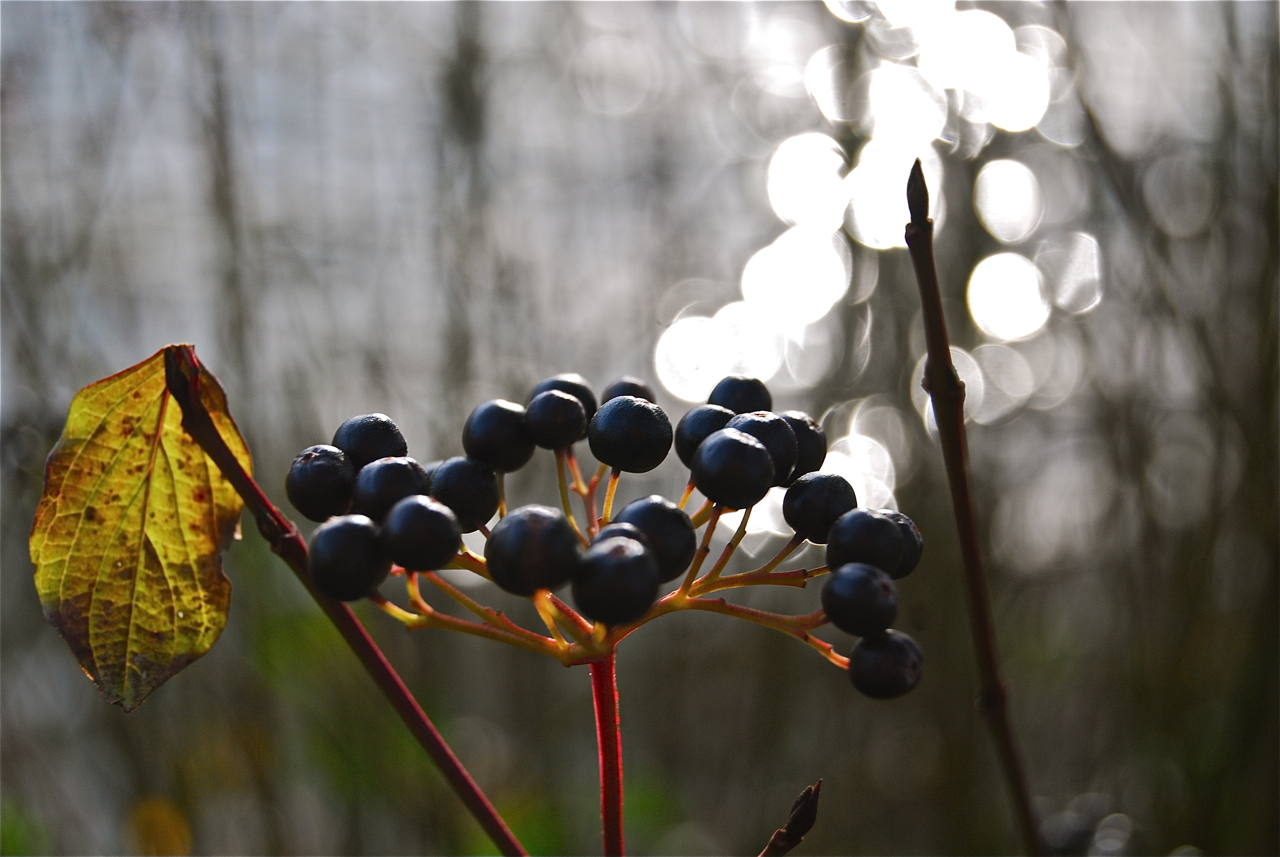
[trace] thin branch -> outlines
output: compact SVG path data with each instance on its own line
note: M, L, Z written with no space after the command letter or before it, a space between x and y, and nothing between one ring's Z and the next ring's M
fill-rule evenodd
M526 855L524 849L444 740L358 619L347 605L318 593L311 584L307 563L307 548L295 525L274 506L228 448L201 399L199 386L202 369L191 346L170 346L165 353L167 389L183 410L183 427L239 493L273 551L285 561L340 632L367 671L499 850L505 855Z
M911 220L905 233L920 292L927 347L924 386L931 398L949 484L963 561L972 638L981 681L979 708L991 728L1027 849L1035 855L1044 854L1022 757L1008 712L1008 690L1001 671L993 614L979 547L978 530L969 481L963 409L965 390L952 362L933 253L933 223L928 217L928 191L919 160L915 161L906 187Z

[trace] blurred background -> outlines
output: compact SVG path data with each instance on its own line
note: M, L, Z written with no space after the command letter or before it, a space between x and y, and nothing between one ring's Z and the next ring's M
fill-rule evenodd
M864 506L900 508L918 522L927 542L920 570L901 582L900 626L922 644L926 678L912 694L887 704L856 696L841 672L785 636L718 615L669 616L627 639L619 654L629 847L637 854L756 854L805 784L824 778L818 824L797 853L1011 853L1021 849L990 739L975 710L977 683L945 477L920 379L924 347L916 288L902 240L908 167L919 156L932 192L938 259L956 362L967 385L971 463L1013 713L1047 842L1060 854L1277 853L1278 833L1277 352L1277 6L1272 3L826 3L2 3L2 564L0 850L16 853L380 854L483 853L492 848L299 585L250 527L225 559L235 595L219 645L129 715L104 703L39 610L26 546L43 470L76 389L186 340L223 383L265 489L287 510L282 478L295 454L359 412L392 414L421 461L459 454L462 421L482 400L523 397L542 376L578 370L600 388L626 372L649 380L673 421L733 370L768 380L776 405L821 417L833 449L825 468L849 476ZM461 757L534 853L599 851L598 783L588 673L524 651L437 631L408 632L366 605L357 610ZM753 517L740 568L771 555L788 537L772 496ZM513 503L557 501L549 453L507 481ZM620 498L680 492L686 477L674 455L654 472L621 480ZM794 613L816 610L819 587L742 595L745 603ZM482 583L471 594L533 623L528 607ZM822 562L810 547L791 566Z

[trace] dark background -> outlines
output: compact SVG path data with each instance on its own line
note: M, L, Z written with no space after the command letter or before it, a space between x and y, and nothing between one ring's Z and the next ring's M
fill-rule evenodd
M580 370L600 388L624 372L649 378L673 417L690 407L658 384L652 355L660 334L681 314L708 315L735 300L746 260L788 228L769 207L768 161L782 140L813 130L836 139L853 164L870 133L855 81L881 63L915 64L903 4L771 3L1 3L3 570L2 784L4 853L479 853L491 847L312 603L250 527L226 558L234 605L219 645L129 715L104 704L39 611L26 544L46 457L77 388L188 340L223 383L266 490L284 506L283 476L294 454L358 412L393 414L421 461L457 454L466 413L489 397L519 398L544 375ZM1040 127L1013 133L978 122L952 90L934 152L943 172L937 254L955 345L977 355L1016 353L1035 383L970 425L972 464L1013 711L1046 836L1064 853L1277 853L1277 783L1277 5L1244 3L960 4L1062 35L1048 56L1053 100ZM627 639L619 654L629 847L636 853L757 853L804 784L824 778L819 822L798 853L1010 853L1020 848L990 740L975 711L976 677L940 454L912 401L912 372L924 350L915 287L904 251L848 244L856 285L797 340L773 386L778 407L804 408L838 431L857 412L894 465L884 498L917 519L928 544L920 571L901 582L900 626L920 641L927 662L922 686L895 703L868 701L813 652L776 633L713 615L670 616ZM497 644L434 631L407 633L379 613L357 611L529 849L544 854L599 850L598 786L588 673ZM1054 305L1043 329L1008 345L981 331L965 312L965 279L981 257L1010 249L1028 256L1074 232L1092 236L1101 258L1095 306ZM1041 184L1042 214L1029 237L1005 246L985 231L971 204L977 170L1003 157L1027 164ZM842 58L829 119L802 80L812 54L834 44ZM542 457L507 486L515 502L555 502L553 468ZM674 457L651 475L622 482L621 497L679 492L685 479ZM818 586L750 596L753 604L799 613L816 609ZM759 553L782 541L764 531L748 540ZM519 616L521 605L474 589Z

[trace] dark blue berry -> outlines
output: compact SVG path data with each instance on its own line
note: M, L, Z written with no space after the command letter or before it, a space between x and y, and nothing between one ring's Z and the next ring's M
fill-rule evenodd
M619 537L632 538L642 543L648 548L650 544L648 537L636 526L630 523L614 521L601 528L591 540L594 543L610 537Z
M572 395L581 402L588 422L593 417L597 407L596 399L587 380L578 373L565 373L545 379L537 384L530 393L526 402L526 407L539 394L548 390L558 390Z
M850 679L855 688L866 696L877 699L891 699L907 693L919 683L922 673L923 658L919 646L909 635L893 630L887 630L882 633L864 637L855 645L850 655L849 670Z
M780 414L792 429L797 439L798 453L796 465L784 485L788 485L804 474L817 471L824 463L827 451L827 443L825 433L819 424L810 416L800 411L787 411Z
M558 390L547 390L535 395L526 408L526 425L530 437L539 447L556 450L566 448L587 435L587 416L580 400L571 394Z
M619 396L625 395L632 396L656 403L656 396L651 387L641 379L627 375L615 381L605 388L600 399L601 404Z
M690 409L679 421L674 432L674 443L677 454L686 467L691 467L694 455L699 445L712 433L726 427L735 412L717 405L701 405Z
M657 404L632 396L620 396L609 400L600 407L588 427L589 447L597 460L621 471L639 473L654 469L665 459L671 447L673 434L671 425L664 411Z
M634 525L645 535L645 541L658 566L660 581L665 582L675 579L686 571L695 554L697 547L697 537L689 515L668 499L655 494L632 501L614 516L613 522Z
M397 502L388 513L381 530L383 552L393 562L410 571L427 571L443 568L455 558L461 544L461 535L456 516L447 506L426 496L412 495Z
M386 414L374 413L349 418L334 433L331 445L342 450L358 470L368 463L379 458L405 456L407 452L407 444L397 425Z
M486 543L485 555L490 575L498 587L518 595L531 596L540 588L553 589L568 581L578 568L580 554L578 537L565 515L559 509L538 505L527 505L514 510L495 524Z
M352 509L355 513L365 515L380 524L392 506L405 497L429 492L430 478L420 463L408 456L380 458L363 466L357 475L353 491Z
M659 574L656 562L641 542L631 538L613 537L594 543L583 555L578 569L573 576L572 593L575 606L586 617L609 626L625 624L640 618L658 598Z
M761 441L769 452L774 464L774 485L782 485L794 469L798 453L798 446L795 435L788 422L779 415L766 411L754 411L739 414L729 421L726 428L737 429L751 435Z
M525 408L512 402L499 399L485 402L474 409L464 424L462 442L466 455L491 467L498 472L507 473L521 469L531 458L536 448L525 423Z
M431 496L450 508L458 519L459 527L463 533L474 531L489 521L497 511L500 497L498 479L494 470L487 465L467 457L453 457L437 465L431 476Z
M313 521L322 522L332 516L344 514L350 507L356 469L341 449L327 445L310 446L298 454L291 466L285 481L286 493L293 506L305 517Z
M885 510L882 514L894 521L898 526L904 538L904 549L901 561L895 569L886 569L892 578L899 579L908 575L917 567L923 551L923 541L920 531L912 520L901 512Z
M857 502L854 490L845 478L837 474L821 473L808 473L795 480L786 491L783 502L783 517L799 536L817 544L825 543L833 525L838 518L856 507Z
M317 591L331 598L344 601L353 601L364 597L378 586L388 575L392 563L382 553L377 525L366 516L355 514L335 517L318 527L310 539L308 557L311 579Z
M739 414L754 411L770 411L772 407L772 397L764 383L758 379L740 375L729 375L716 384L708 399L708 404L719 405Z
M897 523L877 510L854 509L841 516L834 522L828 535L826 557L828 568L837 568L848 563L866 563L891 573L899 568L904 553L905 543L902 532Z
M896 617L898 601L896 588L891 578L884 572L876 567L860 563L849 563L833 571L824 585L821 596L823 609L831 623L844 632L864 637L882 632L890 626Z
M695 485L704 495L719 505L733 509L745 509L754 505L764 497L775 479L772 458L763 444L756 438L738 430L726 428L711 434L698 447L691 469L691 475Z

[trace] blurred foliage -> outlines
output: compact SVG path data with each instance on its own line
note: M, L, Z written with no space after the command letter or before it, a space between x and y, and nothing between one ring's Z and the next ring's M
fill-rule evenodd
M283 474L298 449L326 440L346 416L377 410L394 415L421 461L458 454L465 415L486 398L519 399L541 376L579 370L599 386L627 372L655 382L654 345L680 314L710 315L734 300L746 261L787 229L769 206L769 158L784 140L815 130L833 137L852 166L869 142L857 121L826 118L804 83L810 56L833 44L852 60L831 80L849 85L882 62L911 66L910 33L887 19L925 4L801 3L280 4L0 3L0 240L0 481L0 715L3 852L110 853L145 850L136 807L160 800L189 826L192 853L485 853L488 844L293 579L251 531L226 557L233 588L229 624L214 650L128 716L104 704L41 613L25 548L48 455L76 390L175 341L192 341L222 383L266 490L284 506ZM970 426L971 455L1014 714L1047 832L1063 853L1276 853L1280 848L1277 418L1277 21L1274 3L979 3L1010 25L1054 30L1054 124L1013 133L969 120L955 96L941 107L938 258L954 344L973 355L1013 353L1035 372L1035 389L1002 415ZM776 403L846 424L854 412L894 457L893 501L918 522L927 542L921 569L902 583L901 625L925 651L925 679L913 694L887 705L855 696L842 674L783 636L719 616L670 616L630 638L618 654L630 845L638 853L756 853L803 787L824 778L818 824L797 853L1006 853L1018 847L990 741L972 706L977 685L941 459L912 400L912 371L923 351L914 282L905 253L850 245L856 285L805 333L814 351L772 381ZM531 850L569 854L598 852L600 803L587 672L482 641L404 630L363 607L361 615L431 716ZM1087 313L1056 303L1036 336L996 342L967 311L965 285L977 262L998 251L1027 253L1078 231L1097 240L1101 298ZM997 241L974 208L979 171L999 158L1028 165L1044 194L1041 224L1022 244ZM621 484L618 502L655 491L676 497L685 478L674 460ZM538 460L507 483L518 502L556 502L553 470ZM799 612L818 606L817 586L745 596L751 606ZM530 622L527 603L483 590L494 605ZM748 548L768 556L781 540L762 533ZM661 390L660 404L677 417L687 405Z

